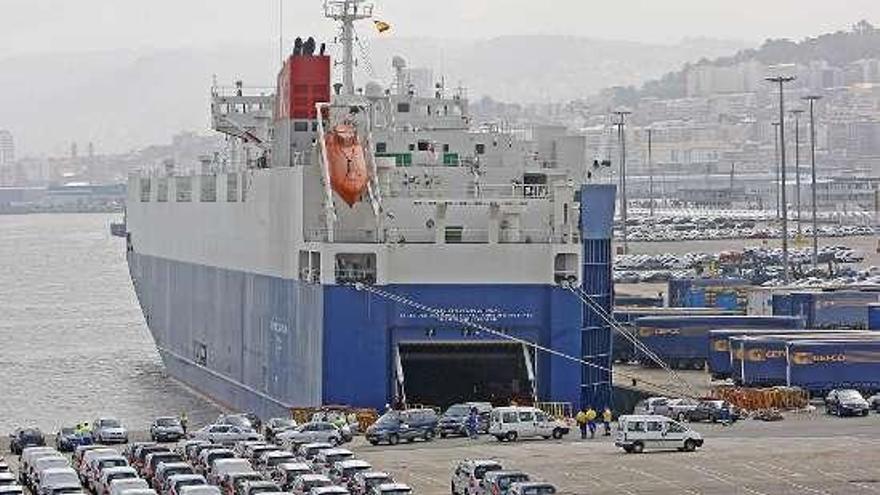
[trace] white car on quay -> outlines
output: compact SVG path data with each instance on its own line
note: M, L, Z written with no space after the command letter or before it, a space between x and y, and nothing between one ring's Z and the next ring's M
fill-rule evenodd
M703 445L704 441L700 434L681 423L665 416L655 415L623 415L618 420L618 427L615 439L615 445L621 448L627 453L640 453L647 449L671 449L688 452L692 452Z
M77 473L71 468L52 468L46 469L40 472L36 495L57 495L73 491L82 490Z
M116 479L111 481L109 487L109 495L122 495L122 493L129 490L144 489L150 489L149 484L144 480L140 478L129 478L127 479Z
M532 407L513 406L494 408L490 416L489 434L494 436L500 441L515 441L519 439L534 437L559 439L570 432L570 427L563 423L551 417L539 409Z
M106 468L102 472L96 487L95 494L98 495L109 495L110 485L114 480L133 479L137 479L138 475L135 469L129 466L123 466L119 467Z

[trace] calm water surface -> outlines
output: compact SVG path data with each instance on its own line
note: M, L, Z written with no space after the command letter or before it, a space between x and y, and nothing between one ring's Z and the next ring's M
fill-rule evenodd
M117 416L132 429L146 429L155 416L186 411L192 424L210 421L218 412L217 407L167 377L144 322L131 285L124 256L124 240L109 236L109 222L119 216L95 214L80 214L0 216L0 436L19 426L36 425L49 432L60 426L105 415Z

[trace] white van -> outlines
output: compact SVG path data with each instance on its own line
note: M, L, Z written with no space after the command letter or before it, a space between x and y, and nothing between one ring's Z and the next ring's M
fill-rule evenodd
M624 449L628 453L641 453L645 448L668 449L676 449L682 451L692 451L703 445L703 439L700 434L684 425L665 416L655 415L626 415L619 417L615 445Z
M549 416L539 409L532 407L513 406L496 408L491 413L488 433L494 436L500 441L515 441L520 438L538 437L559 439L570 431L569 427Z

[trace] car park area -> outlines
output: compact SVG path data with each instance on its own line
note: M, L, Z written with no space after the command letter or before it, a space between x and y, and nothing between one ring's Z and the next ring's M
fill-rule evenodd
M635 426L626 430L636 436L623 438L616 419L612 436L581 440L572 435L547 439L542 435L520 436L513 441L499 442L491 433L474 438L460 437L374 446L361 434L341 448L323 442L287 447L246 440L224 446L193 439L161 444L149 443L150 430L131 431L132 444L112 447L88 446L70 456L62 456L49 447L43 457L59 456L65 465L68 458L100 495L187 495L189 489L206 491L205 495L247 495L283 493L317 493L320 486L338 485L332 493L357 493L367 482L363 475L376 476L372 494L403 493L446 495L451 489L461 495L533 493L529 487L562 494L668 494L691 493L773 495L779 494L876 493L880 488L880 412L848 417L827 414L823 406L785 414L784 421L768 422L745 419L728 425L698 421L678 422L665 416L628 415ZM651 421L667 424L656 433L680 433L673 444L657 444L627 451L628 441L652 435ZM7 443L0 455L7 460L10 472L17 473L22 466L55 465L32 452L21 458L9 452ZM145 477L156 491L133 487L117 490L134 479L109 480L116 471ZM673 417L678 403L673 400L651 402L653 415L667 408ZM471 480L476 466L495 462L494 474ZM496 413L527 411L527 407L495 409ZM189 467L206 474L208 487L201 475L191 474ZM289 472L294 475L280 483L278 475ZM304 484L306 475L320 482ZM118 467L117 459L134 467ZM700 440L691 447L688 440Z
M355 445L352 449L376 468L396 473L399 480L413 487L415 493L437 495L450 493L450 478L456 463L463 459L491 459L499 461L505 468L523 471L532 478L553 483L561 494L741 494L764 495L791 494L868 494L880 491L880 417L873 413L867 417L841 418L825 416L821 410L810 414L787 416L785 421L770 423L744 420L728 427L706 423L690 425L704 436L705 444L695 452L653 451L638 455L625 453L608 437L582 441L571 436L559 441L527 440L514 443L500 442L485 436L476 441L458 438L435 442L400 445L394 448Z

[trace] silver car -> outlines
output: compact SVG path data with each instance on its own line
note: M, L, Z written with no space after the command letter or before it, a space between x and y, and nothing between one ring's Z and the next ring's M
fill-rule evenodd
M238 427L224 424L216 424L212 425L208 425L193 433L192 438L200 440L206 440L213 443L218 443L229 444L244 440L259 440L261 435L251 430L244 430Z
M104 444L115 443L128 443L128 431L118 419L106 417L94 420L92 435L95 442Z
M291 430L279 434L278 438L289 444L301 444L319 442L328 443L332 445L338 445L343 443L342 434L334 424L326 422L309 422L301 425Z

